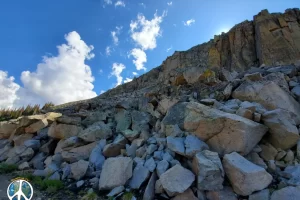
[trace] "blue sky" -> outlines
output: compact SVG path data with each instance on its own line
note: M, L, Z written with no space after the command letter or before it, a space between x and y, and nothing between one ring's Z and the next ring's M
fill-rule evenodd
M271 12L282 12L287 8L299 7L299 0L242 0L213 0L209 1L197 0L53 0L3 0L0 4L0 107L15 107L26 104L43 103L51 101L57 104L82 99L93 97L133 78L135 74L140 75L159 65L176 50L186 50L196 45L207 41L223 31L227 31L234 25L247 19L252 20L254 15L263 9L267 9Z

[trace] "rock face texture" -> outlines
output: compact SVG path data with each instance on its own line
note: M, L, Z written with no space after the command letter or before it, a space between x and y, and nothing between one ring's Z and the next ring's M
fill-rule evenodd
M44 111L40 114L0 122L0 165L11 164L22 170L33 170L33 176L40 176L44 179L63 180L68 188L75 188L89 192L93 189L113 199L199 199L216 200L259 199L270 200L299 199L300 175L300 91L300 13L299 9L287 9L284 14L276 13L271 14L264 10L254 17L254 21L245 21L235 26L228 32L215 37L210 41L182 52L176 52L165 60L161 65L145 74L92 99L56 106Z

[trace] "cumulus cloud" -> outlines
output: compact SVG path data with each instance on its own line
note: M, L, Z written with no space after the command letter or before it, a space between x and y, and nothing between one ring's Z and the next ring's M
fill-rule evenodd
M119 86L118 85L122 84L123 78L121 75L122 71L127 68L125 66L125 65L121 63L113 63L111 75L116 77L117 78L117 82L115 86Z
M166 15L166 11L161 15L163 16L158 16L156 12L154 15L154 18L150 20L147 20L144 15L140 14L137 16L137 20L135 21L131 21L130 25L131 33L131 37L136 43L139 46L144 50L152 49L156 48L157 44L156 43L156 38L161 35L161 30L160 25Z
M169 6L172 6L173 2L171 1L172 2L167 2L168 7Z
M112 4L112 0L104 0L105 4L109 4L108 5Z
M58 55L52 57L44 56L43 62L38 64L36 71L32 72L28 71L23 71L21 75L21 80L24 86L17 91L17 95L19 98L15 103L15 105L19 106L36 103L43 104L49 101L58 104L95 97L97 95L93 90L94 86L93 83L94 79L90 67L85 64L85 60L92 59L95 55L91 52L94 47L92 46L88 46L81 38L77 32L73 31L64 36L67 42L68 43L57 46L58 50Z
M105 50L106 55L109 56L111 55L111 47L109 46L107 46Z
M0 108L12 108L15 100L18 98L16 92L19 90L20 86L13 81L15 80L13 76L8 77L8 73L0 70Z
M119 27L117 26L115 31L113 31L112 30L111 35L113 39L114 44L117 46L119 44L119 40L118 35L120 34L123 27L121 26Z
M183 22L185 26L191 26L194 22L195 24L195 20L193 19L188 20Z
M127 83L132 81L134 79L126 78L124 81L124 83Z
M145 66L144 68L144 63L148 62L147 61L147 56L145 52L141 49L137 48L135 48L131 50L130 55L134 57L136 59L132 61L135 65L137 70L146 70Z
M139 74L136 72L132 72L133 75L136 76Z
M115 4L115 7L120 6L121 7L125 7L125 3L122 1L118 0Z

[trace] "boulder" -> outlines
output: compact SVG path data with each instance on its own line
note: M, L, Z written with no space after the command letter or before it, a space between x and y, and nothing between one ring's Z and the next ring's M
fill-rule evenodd
M0 122L0 139L5 138L7 139L8 138L13 134L14 134L14 133L18 127L18 125L19 124L8 121L4 121Z
M125 137L129 140L132 141L137 138L139 137L140 133L139 131L135 130L125 129L127 130L125 130L122 132Z
M156 172L158 176L159 177L169 168L169 164L168 161L164 160L160 161L157 163Z
M88 160L89 157L92 151L97 144L97 142L96 142L86 145L75 148L72 149L68 151L65 151L61 152L61 153L63 160L71 163L76 162L80 160Z
M48 126L48 120L46 119L41 119L25 128L25 133L35 133L40 130Z
M25 146L29 148L31 148L35 151L36 151L40 148L40 144L41 145L39 140L36 140L32 139L30 140L26 140L24 143Z
M106 157L115 157L121 154L121 149L124 149L126 144L127 144L127 140L126 139L123 135L119 134L112 143L106 145L103 150L103 155Z
M33 136L33 134L21 134L23 135L16 136L13 138L14 144L14 146L19 146L23 145L25 141L31 139Z
M108 118L107 117L108 113L101 111L97 111L93 112L89 112L88 115L81 123L83 125L86 127L87 127L95 123L95 122L104 121Z
M259 145L262 150L260 153L260 155L265 161L274 160L275 160L275 158L278 152L271 144L267 143Z
M118 109L116 114L115 115L115 119L117 123L116 130L117 131L121 132L125 130L130 128L131 124L131 116L130 112L124 109Z
M149 178L150 174L149 170L145 167L141 165L137 165L134 169L133 171L133 175L129 182L129 184L130 188L135 189L139 189L144 182Z
M162 114L165 115L169 109L171 107L177 103L178 101L178 99L175 99L165 98L161 100L158 104L157 110Z
M231 187L225 186L222 190L210 191L209 190L206 194L207 200L238 200L237 195L232 191Z
M116 187L120 186L124 186L128 179L129 180L132 176L132 169L133 161L131 158L125 157L119 157L115 158L109 158L105 161L102 169L100 178L99 183L99 190L110 190Z
M77 136L82 129L81 127L74 125L63 124L59 124L55 122L52 124L48 130L48 136L57 139L65 139L73 136Z
M262 81L258 82L244 82L234 91L232 95L233 97L244 101L248 101L255 102L259 103L269 110L273 110L279 108L293 112L297 117L297 124L300 124L300 104L291 96L287 92L281 88L275 83L271 81Z
M104 122L100 121L101 122L97 122L91 125L87 128L81 131L78 136L80 138L87 142L92 142L103 139L107 139L111 137L112 135L112 131L109 125L105 124Z
M102 154L102 148L101 144L97 144L91 152L90 156L89 157L89 162L91 167L94 168L95 171L101 170L103 165L105 161L105 157Z
M70 165L71 169L71 173L72 177L76 180L79 180L83 178L87 171L89 164L89 162L88 161L80 160L77 162L73 163Z
M111 197L115 196L119 194L125 190L124 186L121 186L117 187L113 189L108 193L110 194L107 194L107 197Z
M256 191L259 191L267 187L272 181L272 176L268 173L263 168L256 165L250 162L234 151L233 153L225 155L223 159L223 165L225 172L229 179L233 187L233 189L237 194L245 196L249 195Z
M188 135L185 140L184 142L185 146L185 155L190 158L193 158L195 154L204 150L208 150L209 149L208 145L196 137L197 136L192 135Z
M234 114L226 113L195 102L183 102L175 105L170 109L165 117L162 121L163 125L178 124L181 129L194 134L209 145L212 151L215 151L222 155L233 152L239 152L244 155L248 154L253 148L262 138L267 131L267 127L260 124Z
M80 125L81 121L81 118L79 117L72 117L64 115L60 117L55 120L59 123L66 124L76 125Z
M132 130L140 132L140 131L145 130L149 130L149 124L151 117L148 113L144 112L142 112L134 110L131 114L132 118Z
M200 190L222 190L223 188L224 176L224 172L221 161L218 155L218 153L205 150L196 154L193 160L193 171L197 176L197 188Z
M191 189L187 189L186 191L180 194L179 194L172 199L173 200L198 200L198 198L196 198L192 190Z
M186 169L179 165L175 165L175 166L168 170L160 176L160 179L162 186L169 196L171 197L184 192L185 191L191 186L195 179L195 175L190 171Z
M294 114L286 110L281 109L277 109L275 110L269 111L263 114L262 117L262 121L269 129L268 141L275 147L278 148L285 150L289 149L296 145L299 138L299 135L298 130L296 126L295 118Z
M153 172L155 170L156 166L156 164L153 158L151 157L147 160L146 161L144 165L150 172Z
M290 186L273 192L271 196L271 200L299 200L300 198L300 188L298 187L292 187Z

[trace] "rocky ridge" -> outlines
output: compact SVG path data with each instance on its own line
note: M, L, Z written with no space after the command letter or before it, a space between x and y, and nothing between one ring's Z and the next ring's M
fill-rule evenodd
M300 9L289 9L283 14L270 14L265 10L255 16L252 22L247 21L235 26L227 34L223 34L204 44L196 46L185 52L177 52L166 60L163 64L129 83L120 86L96 98L60 106L45 114L21 117L15 120L0 122L0 162L18 165L20 170L33 169L33 175L64 181L69 188L91 188L113 198L119 198L127 191L133 191L136 199L186 199L217 200L238 199L287 200L300 198L300 142L299 138L300 112Z

